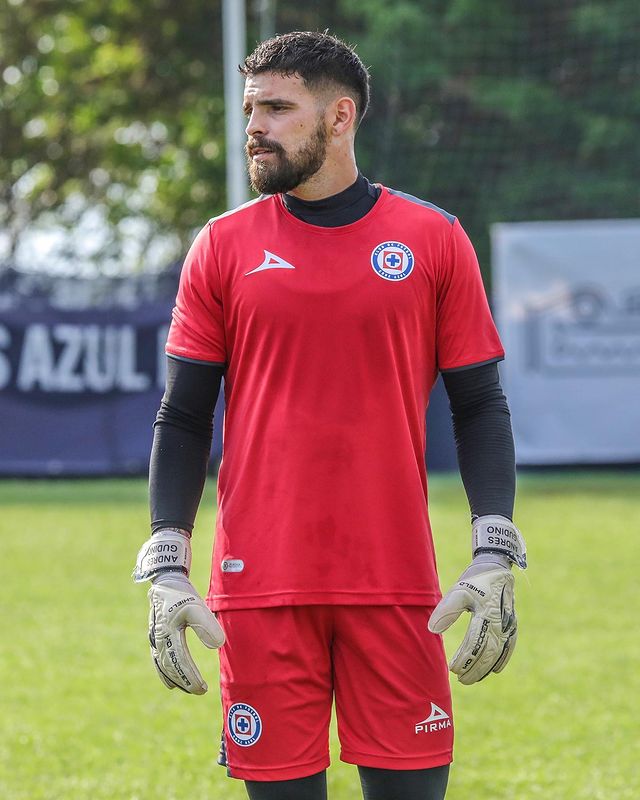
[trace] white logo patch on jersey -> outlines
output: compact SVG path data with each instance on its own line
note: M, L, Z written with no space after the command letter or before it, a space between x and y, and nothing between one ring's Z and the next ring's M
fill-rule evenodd
M412 252L407 246L402 243L393 241L388 241L380 244L372 251L371 258L371 263L374 270L378 275L386 280L393 281L403 280L409 276L413 269L414 265L414 257Z
M430 733L452 727L451 719L448 714L441 708L431 701L431 711L429 716L420 722L415 724L415 733Z
M295 269L294 266L280 257L264 249L264 260L259 266L244 274L247 276L262 271L272 269Z
M244 569L244 562L242 559L226 558L221 561L221 571L227 573L236 572L242 572Z

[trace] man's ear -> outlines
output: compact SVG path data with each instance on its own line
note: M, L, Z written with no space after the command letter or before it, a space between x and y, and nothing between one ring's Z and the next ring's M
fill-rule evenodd
M332 135L337 136L342 136L350 130L356 127L357 110L354 100L348 96L341 96L332 103L331 108L331 115L330 122Z

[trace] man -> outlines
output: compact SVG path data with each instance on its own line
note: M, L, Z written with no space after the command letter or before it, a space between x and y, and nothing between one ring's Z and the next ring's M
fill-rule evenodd
M450 666L463 683L472 683L504 667L515 645L512 562L525 567L524 541L511 521L515 484L510 416L496 370L503 351L489 312L474 251L456 218L427 202L368 182L356 169L354 134L368 106L370 76L352 49L327 33L295 32L262 42L244 63L247 153L252 184L262 197L211 221L200 233L186 258L167 346L167 388L156 423L150 470L152 537L140 551L135 577L152 580L150 638L155 663L163 683L198 695L207 689L185 646L184 627L190 624L209 647L219 647L224 721L222 759L231 776L244 779L250 799L325 799L329 719L335 697L342 759L357 765L366 800L438 800L444 797L452 751L452 709L441 634L465 609L474 612L469 630ZM461 472L472 510L472 564L441 602L429 524L424 450L426 406L439 370L451 401ZM219 475L219 509L207 608L188 579L191 554L189 540L207 469L213 410L224 373L226 407L223 458Z

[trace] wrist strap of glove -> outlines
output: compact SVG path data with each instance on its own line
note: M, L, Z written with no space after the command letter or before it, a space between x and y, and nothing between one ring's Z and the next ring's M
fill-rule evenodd
M500 515L486 515L474 519L472 527L472 552L474 557L480 553L498 553L504 555L523 570L527 568L526 547L523 537L517 527L508 519Z
M132 574L133 580L137 583L152 579L160 573L172 571L182 573L188 576L191 568L191 557L190 535L187 531L180 529L161 529L155 533L142 546L138 554L135 568Z

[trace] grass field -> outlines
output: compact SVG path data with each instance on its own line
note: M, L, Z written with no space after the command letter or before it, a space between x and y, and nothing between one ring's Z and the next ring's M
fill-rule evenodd
M5 482L0 485L0 518L3 558L1 601L3 634L0 652L0 799L5 800L210 800L245 798L242 782L229 780L215 762L221 722L217 689L217 659L191 638L192 648L213 690L202 698L166 691L153 673L146 642L146 590L129 579L136 552L147 531L146 487L142 480L88 482ZM521 478L516 518L528 541L531 569L516 578L520 639L507 671L473 687L454 686L457 742L448 800L637 800L640 796L640 642L639 629L640 473L526 475ZM469 537L465 499L457 477L434 477L429 490L443 586L454 580L467 561ZM194 536L194 584L204 590L210 557L214 494L210 483ZM355 769L338 761L335 732L329 782L331 800L345 800L360 797ZM461 622L446 637L450 654L463 633Z

